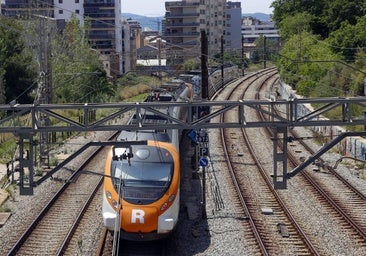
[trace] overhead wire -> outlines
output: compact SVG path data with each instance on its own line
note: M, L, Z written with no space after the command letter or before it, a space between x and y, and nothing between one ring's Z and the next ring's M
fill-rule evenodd
M57 7L53 4L51 4L48 2L41 0L35 0L37 1L44 4L51 6L51 7L59 9L67 12L72 13L80 17L84 18L88 17L88 19L104 24L106 24L110 25L110 23L104 21L99 19L97 19L87 16L76 13L73 11L69 9L58 6ZM314 36L312 36L312 38L320 43L325 44L332 48L340 49L345 50L349 50L366 49L366 47L358 47L354 48L348 47L344 47L333 45L330 44L325 42L324 40L320 40L318 39ZM122 26L118 25L115 24L110 27L118 28L122 29ZM176 45L174 46L178 47L180 46ZM127 53L123 53L121 54L125 54Z
M55 5L45 1L39 0L37 0L37 2L42 3L58 10L60 10L74 14L78 17L80 18L84 18L89 17L87 18L91 20L102 24L106 24L110 25L111 24L102 20L79 14L74 11L71 10L60 6L55 6ZM197 47L185 47L178 44L170 43L165 42L168 45L174 47L179 49L179 48L187 53L193 54L197 55ZM122 52L115 52L118 54L123 58L129 56L131 53L131 51L124 51ZM217 62L221 63L221 59L214 57L216 56L211 56L207 53L207 58L214 60ZM123 26L114 23L115 24L110 27L116 28L121 28L122 30ZM187 42L193 42L199 40L196 38ZM116 72L119 70L115 70L112 66L111 68L112 71Z
M124 27L116 24L112 25L109 23L105 22L102 20L93 18L88 16L78 14L76 15L83 18L87 18L86 17L91 20L95 21L102 24L107 24L111 27L121 29ZM133 52L131 51L125 51L121 52L114 52L122 57L127 57ZM74 13L75 13L74 11L64 8L60 7L56 7L59 9L67 12ZM49 5L53 7L55 7L47 2L40 0L36 0L39 2L41 2ZM119 70L113 69L111 66L110 69L115 72L116 72ZM118 63L117 61L116 59L116 63ZM179 47L178 45L177 47ZM121 16L122 18L122 15Z
M334 45L331 44L326 42L325 40L320 40L314 35L310 35L311 38L319 43L329 46L331 48L342 50L360 50L358 49L366 50L366 47L346 47Z
M91 20L104 24L108 24L110 27L122 29L123 27L119 25L112 25L109 23L102 20L93 18L88 16L77 14L73 11L65 8L59 7L57 6L56 8L67 12L74 13L78 16L81 17L86 18L86 17ZM194 47L184 47L178 44L171 43L167 43L165 44L170 45L177 48L181 48L183 50L187 51L188 53L195 54L197 53L197 47L193 46ZM122 56L122 57L127 55L131 53L132 52L128 52L124 51L126 52L115 52L118 54ZM56 7L55 6L45 1L41 0L36 0L39 2L43 3L52 7ZM207 57L214 60L219 62L220 60L212 56L207 55L206 57ZM198 39L196 38L186 42L185 43L189 42L198 41ZM116 71L118 70L113 70Z

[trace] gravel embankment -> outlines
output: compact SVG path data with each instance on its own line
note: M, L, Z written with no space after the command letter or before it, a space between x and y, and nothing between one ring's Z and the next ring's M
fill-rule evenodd
M19 195L19 191L17 188L14 192L14 196L5 203L4 207L11 209L12 214L4 226L0 228L0 244L2 245L0 248L0 255L6 255L20 236L29 225L35 217L39 213L54 194L58 191L62 184L60 182L53 180L47 180L39 186L34 188L34 194L30 196ZM100 133L93 132L88 134L85 136L77 136L67 141L62 149L58 149L58 153L60 154L64 153L71 154L78 150L81 146L90 141L95 140L103 140L107 137L106 133ZM70 177L70 172L66 170L62 169L53 176L59 179L64 180ZM84 160L81 155L66 166L67 168L74 169ZM91 242L90 239L84 239L82 246L84 248L92 247L87 243L94 244L91 246L95 246L96 238ZM100 216L100 218L94 218L94 220L99 227L101 222L101 206L95 206L99 208L95 210ZM89 237L95 237L95 229L90 229ZM95 224L92 223L88 223L91 227Z
M167 240L169 255L255 255L248 250L241 225L243 217L233 199L235 195L229 178L224 166L219 144L218 129L209 130L210 144L210 164L206 171L206 208L207 218L202 218L202 208L201 181L196 177L202 177L202 172L197 173L191 167L191 157L194 151L187 140L182 148L185 154L182 159L181 205L180 220L178 227L171 237ZM286 201L291 203L297 218L302 219L304 223L308 223L303 227L315 237L319 239L317 243L323 246L322 252L326 255L366 255L361 247L356 247L352 238L341 232L335 221L327 217L327 213L314 198L308 195L306 188L297 186L297 178L295 177L288 182L288 189L281 192ZM14 198L7 201L5 206L12 210L12 215L5 225L0 228L0 255L6 255L17 239L49 199L60 187L60 183L49 180L34 189L34 196L19 196L17 189L14 194ZM70 255L89 255L94 254L102 226L101 207L101 199L99 203L93 204L94 212L86 222L83 234L80 235L79 242L74 252L69 252ZM359 178L357 170L350 165L339 165L337 170L359 189L366 194L366 181ZM74 152L83 144L91 140L101 140L102 133L90 133L87 137L83 136L77 137L69 141L59 153L65 152L70 153ZM263 153L267 163L267 168L272 168L272 144L261 143L262 137L257 133L253 133L252 137L257 140L258 151ZM322 156L331 166L339 159L341 155L330 153ZM61 170L54 176L65 179L71 174L67 171ZM305 137L313 135L308 130L302 129L301 134ZM72 168L77 165L77 161L72 163L67 167ZM313 143L314 149L318 149L319 145Z

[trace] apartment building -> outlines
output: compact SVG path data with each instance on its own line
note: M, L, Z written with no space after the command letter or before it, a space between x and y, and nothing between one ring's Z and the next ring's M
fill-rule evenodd
M201 12L200 14L200 7L201 5L199 0L189 0L185 1L181 1L165 2L165 10L166 8L165 19L163 22L163 37L166 41L167 45L166 52L168 61L167 62L168 65L180 65L187 59L199 56L200 48L200 30L205 28L205 18Z
M91 27L90 31L87 36L93 48L99 51L101 55L109 74L113 77L121 75L127 69L124 66L122 47L123 47L122 36L123 31L121 19L121 1L107 0L45 0L41 1L29 0L5 0L3 13L8 16L29 18L38 15L56 20L59 25L59 29L63 29L62 25L73 16L79 19L82 25L86 19L90 19Z
M5 0L5 3L3 7L3 11L4 15L8 16L25 18L29 18L33 16L34 15L46 16L52 18L54 18L53 0L38 1L32 0Z
M120 1L72 0L54 0L55 18L58 20L69 20L73 14L79 19L82 24L84 23L85 19L89 19L91 27L88 37L92 47L100 52L104 61L103 61L109 75L109 76L114 77L121 75L124 69L122 58L122 38L121 13L120 15L121 5Z
M124 50L124 56L126 57L126 61L130 61L130 69L126 70L126 72L129 71L135 71L136 69L137 49L141 47L141 45L142 37L141 39L142 29L140 25L137 21L130 18L129 18L127 19L126 20L126 33L124 41L126 46L129 44L129 48ZM129 37L129 41L127 44L127 35Z
M209 57L213 57L216 53L217 54L221 52L221 38L225 39L226 29L226 0L200 0L203 4L203 10L205 13L206 26L206 30L208 38L208 49ZM202 7L200 11L202 12Z
M280 47L281 39L278 29L273 21L268 21L264 22L252 17L243 17L242 22L241 31L242 29L243 45L245 54L247 58L252 58L253 54L256 50L257 46L256 47L255 41L261 37L265 37L267 41L269 41L276 45L276 50Z
M234 53L242 50L242 46L241 24L242 22L242 13L241 2L233 2L229 1L228 3L227 1L226 14L226 23L225 46L225 50Z
M206 31L208 42L208 47L209 57L213 57L215 54L220 52L221 46L221 37L225 35L226 17L226 0L186 0L182 1L165 2L165 10L166 8L165 19L163 22L163 37L166 41L167 45L166 51L167 57L167 64L173 66L182 64L185 60L199 57L201 50L201 38L200 34L202 30Z

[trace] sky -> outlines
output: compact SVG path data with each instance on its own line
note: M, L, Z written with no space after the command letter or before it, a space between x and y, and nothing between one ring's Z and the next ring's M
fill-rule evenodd
M122 0L122 13L130 13L135 14L152 17L159 16L164 16L165 12L165 2L170 0ZM269 7L273 0L230 0L233 2L241 2L242 13L254 13L259 12L268 14L272 14L272 9Z

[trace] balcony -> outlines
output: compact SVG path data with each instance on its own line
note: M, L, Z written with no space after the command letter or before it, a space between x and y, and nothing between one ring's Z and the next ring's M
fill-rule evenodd
M190 41L184 42L171 42L169 43L173 45L169 47L172 49L178 47L178 48L181 47L195 46L201 44L198 41L194 40Z
M165 17L166 19L175 18L192 17L199 17L200 14L196 12L188 13L176 13L166 12Z
M176 23L172 24L166 23L165 26L167 28L172 28L176 27L174 28L181 27L199 27L200 25L200 23L198 22L188 22L186 23L182 22L180 23Z
M196 7L200 6L200 3L198 2L193 2L179 1L175 1L173 2L165 2L165 7L167 8L184 7Z
M163 36L166 37L196 37L200 35L200 32L166 32L168 31L164 32Z

